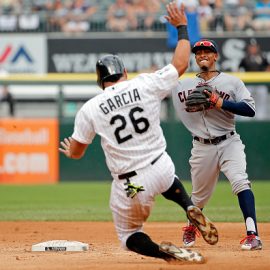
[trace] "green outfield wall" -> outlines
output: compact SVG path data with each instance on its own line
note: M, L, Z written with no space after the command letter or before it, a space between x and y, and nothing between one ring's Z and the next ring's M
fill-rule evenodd
M270 122L254 121L237 122L236 128L243 142L246 146L247 164L247 170L250 179L269 179L270 175ZM60 181L81 180L105 180L112 179L105 163L105 158L100 145L100 138L96 137L92 145L90 145L84 158L80 160L73 160L67 159L64 155L60 155ZM190 156L192 137L182 124L178 122L173 121L171 122L162 123L163 130L167 141L167 150L175 163L177 175L182 179L190 179L190 169L188 161ZM70 136L73 130L73 120L65 119L61 121L60 128L60 138L62 139L67 136ZM223 174L219 178L224 179Z

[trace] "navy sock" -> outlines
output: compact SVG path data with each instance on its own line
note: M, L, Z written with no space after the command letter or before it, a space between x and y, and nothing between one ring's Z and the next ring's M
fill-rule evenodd
M258 235L257 224L256 218L255 201L253 193L251 190L245 190L237 194L240 207L242 211L246 226L247 231L247 235L253 234ZM255 229L257 231L250 230L247 227L247 226L246 222L248 218L250 218L254 221Z

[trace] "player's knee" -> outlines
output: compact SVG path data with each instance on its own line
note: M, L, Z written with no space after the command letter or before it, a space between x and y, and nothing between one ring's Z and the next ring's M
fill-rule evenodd
M250 182L247 180L243 180L245 181L240 181L232 183L232 192L236 195L241 192L245 190L247 190L251 188L250 186Z

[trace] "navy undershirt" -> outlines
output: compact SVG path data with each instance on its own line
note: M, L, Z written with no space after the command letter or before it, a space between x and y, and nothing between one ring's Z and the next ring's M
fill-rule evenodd
M255 112L249 105L244 102L235 102L227 100L223 100L223 103L221 108L228 111L238 115L251 117L255 116Z

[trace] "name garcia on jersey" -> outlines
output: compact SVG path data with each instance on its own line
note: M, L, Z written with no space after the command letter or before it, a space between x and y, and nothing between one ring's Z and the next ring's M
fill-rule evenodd
M102 102L99 106L102 111L105 115L112 111L129 104L132 103L134 103L141 100L138 89L137 90L136 88L129 91L122 93L118 95L113 96L112 98L108 98L105 102Z

